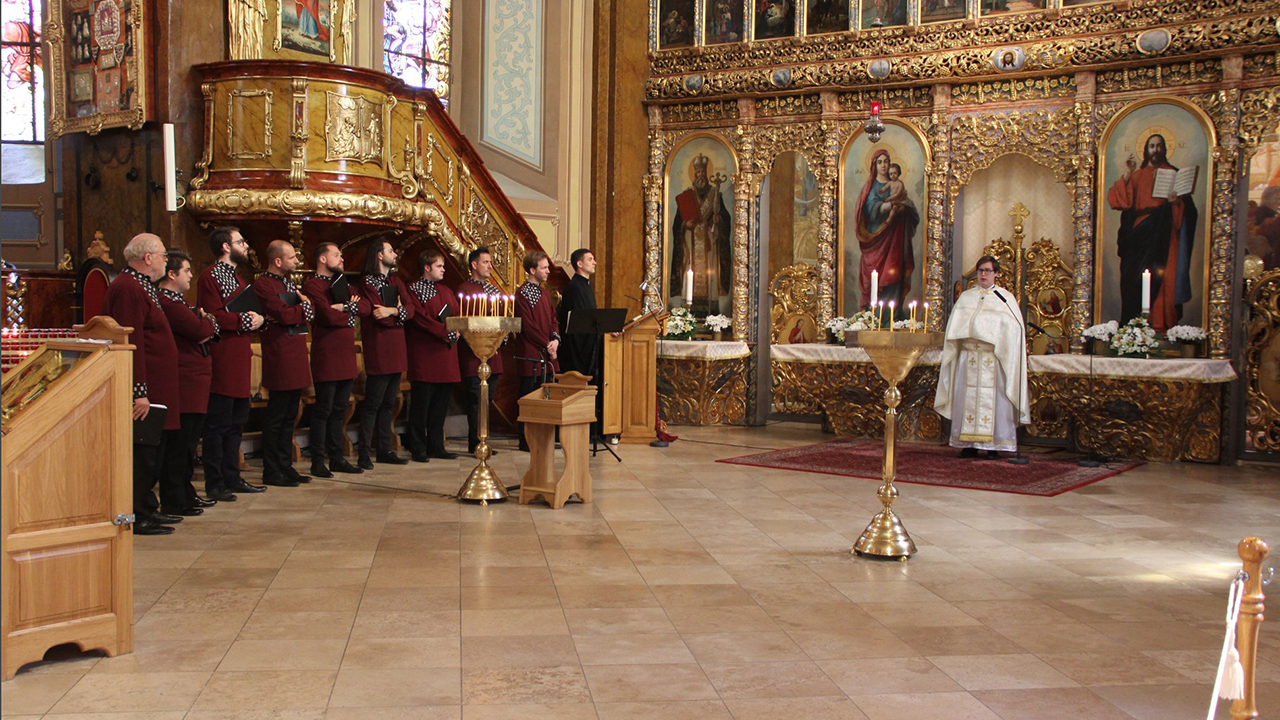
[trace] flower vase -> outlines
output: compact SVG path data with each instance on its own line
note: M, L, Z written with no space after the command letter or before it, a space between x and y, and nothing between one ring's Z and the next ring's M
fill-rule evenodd
M713 342L721 342L723 339L723 331L719 330L715 330L713 334Z
M1098 356L1114 356L1115 354L1111 348L1110 341L1093 338L1092 341L1092 354Z
M1200 357L1200 342L1196 341L1191 342L1184 342L1180 343L1181 347L1181 357L1186 358L1195 358Z

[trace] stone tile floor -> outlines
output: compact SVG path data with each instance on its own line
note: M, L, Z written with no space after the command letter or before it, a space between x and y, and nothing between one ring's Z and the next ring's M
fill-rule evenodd
M621 445L622 465L604 455L592 461L596 502L558 510L512 503L478 507L446 499L475 461L436 461L247 496L183 523L174 536L136 539L136 652L116 658L87 656L31 666L0 687L4 717L135 720L631 719L847 719L1162 720L1204 717L1222 632L1227 582L1238 566L1236 541L1260 533L1280 547L1280 469L1265 466L1151 465L1051 499L903 484L896 508L921 549L907 564L851 557L849 547L879 506L873 481L717 464L715 459L828 439L809 425L777 424L764 428L677 428L684 438L667 449ZM1264 623L1258 691L1263 714L1280 712L1280 622ZM509 484L517 481L527 459L506 441L493 464Z

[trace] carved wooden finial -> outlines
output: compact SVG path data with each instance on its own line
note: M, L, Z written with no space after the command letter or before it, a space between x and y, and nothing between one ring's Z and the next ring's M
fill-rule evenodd
M1238 547L1238 555L1243 561L1253 563L1261 563L1269 554L1269 548L1267 543L1259 537L1246 537L1239 542Z

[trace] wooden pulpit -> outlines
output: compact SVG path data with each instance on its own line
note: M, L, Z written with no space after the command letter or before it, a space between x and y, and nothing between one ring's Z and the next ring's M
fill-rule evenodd
M519 421L524 423L525 438L530 450L531 463L521 482L519 504L527 504L541 494L554 509L561 509L572 494L577 494L584 504L591 502L591 479L589 471L589 428L595 417L596 388L588 384L589 377L573 371L557 375L557 383L548 383L519 399ZM555 431L558 426L566 467L558 479L555 475Z
M619 336L606 335L604 339L603 434L619 434L623 443L648 443L656 440L657 402L657 340L666 311L655 310L641 316L627 325Z

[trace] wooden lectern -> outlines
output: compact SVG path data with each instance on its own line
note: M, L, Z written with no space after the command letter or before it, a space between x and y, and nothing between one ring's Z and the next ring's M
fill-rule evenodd
M100 315L77 329L84 340L51 340L3 376L3 459L0 481L4 500L0 515L0 557L3 592L0 634L3 679L11 679L23 664L41 660L50 647L71 642L83 650L103 649L109 657L133 651L133 537L128 525L133 522L132 371L128 332L109 317Z
M627 325L619 337L608 335L604 337L603 434L620 434L623 443L648 443L656 440L657 402L657 341L665 311L655 310L641 316Z
M589 377L573 371L557 375L557 383L547 383L519 400L519 421L523 423L527 443L530 449L531 464L521 481L519 504L527 504L541 494L555 510L562 508L571 495L577 493L584 504L591 502L591 479L589 471L589 428L595 417L596 388L588 384ZM565 469L559 479L555 479L555 428L560 427L560 440L565 457Z

